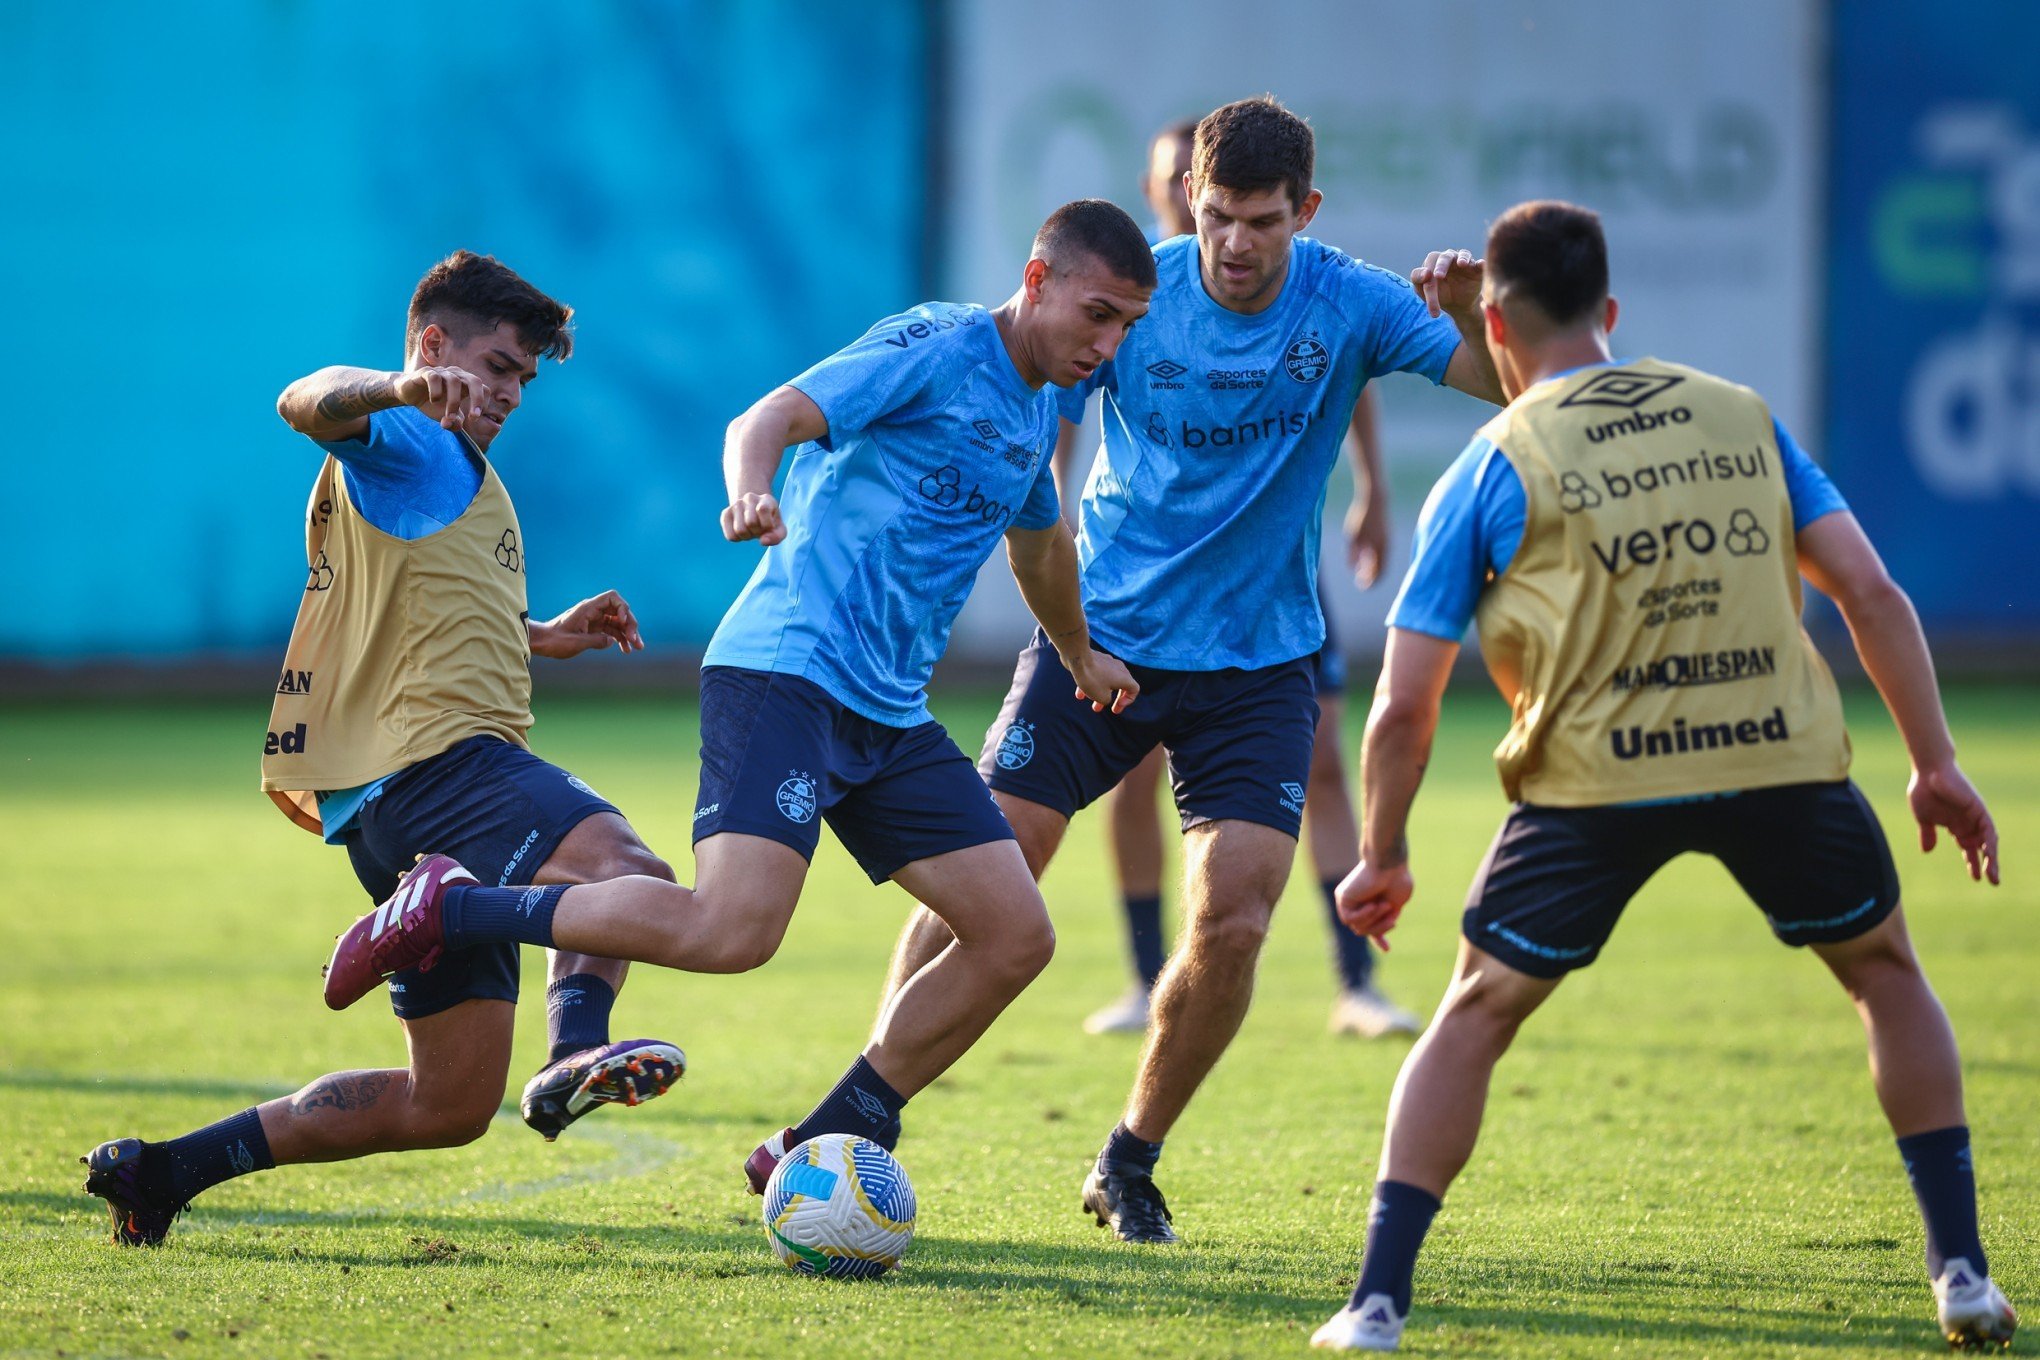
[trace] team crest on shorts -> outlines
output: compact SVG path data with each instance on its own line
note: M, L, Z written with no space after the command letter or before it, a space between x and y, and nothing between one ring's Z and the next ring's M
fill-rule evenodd
M1284 355L1284 366L1289 375L1300 383L1314 383L1322 379L1329 368L1330 355L1325 345L1314 336L1306 335L1296 339L1287 348Z
M779 811L792 822L804 824L812 820L817 809L817 788L809 773L796 771L780 784L774 797Z
M1035 752L1035 743L1032 724L1024 720L1015 720L1002 735L995 758L1000 769L1013 770L1023 767L1030 761Z

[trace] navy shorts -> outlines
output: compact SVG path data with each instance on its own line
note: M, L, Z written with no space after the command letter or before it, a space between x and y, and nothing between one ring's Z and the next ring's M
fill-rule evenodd
M1123 714L1099 713L1075 695L1075 682L1039 629L1018 660L1014 681L979 759L979 771L992 789L1047 806L1069 817L1111 789L1158 744L1167 750L1175 799L1184 829L1219 820L1243 820L1298 835L1319 710L1313 684L1314 659L1307 656L1265 668L1189 672L1130 665L1142 691Z
M790 675L719 666L702 670L700 692L702 777L693 825L695 842L723 831L775 839L812 859L824 820L874 883L884 882L907 865L945 853L1015 837L967 757L934 720L903 728L882 724L852 711L815 683Z
M529 883L568 833L589 815L618 810L576 777L517 746L491 736L475 736L390 777L341 838L358 878L371 899L379 902L389 897L420 854L441 853L455 858L487 885ZM388 982L393 1009L401 1019L420 1019L474 998L515 1002L519 992L519 947L503 942L447 952L430 971L399 971Z
M1683 852L1696 851L1718 858L1764 914L1779 940L1793 946L1851 940L1880 924L1899 903L1899 885L1890 850L1874 814L1852 781L1781 786L1672 803L1574 808L1519 805L1507 816L1470 890L1462 928L1467 941L1519 971L1553 979L1594 962L1629 900L1660 867Z

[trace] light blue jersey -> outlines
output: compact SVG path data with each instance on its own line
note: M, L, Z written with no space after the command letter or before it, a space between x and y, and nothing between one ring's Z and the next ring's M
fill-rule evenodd
M1012 362L990 311L978 306L931 302L880 322L854 344L816 365L789 384L813 400L828 421L828 435L794 450L779 499L788 537L768 550L714 635L702 663L804 676L851 710L875 722L904 728L930 720L924 688L978 572L1009 528L1041 529L1056 525L1061 512L1049 466L1058 426L1055 398L1028 386Z
M481 464L462 437L444 429L436 420L413 407L401 406L371 413L364 440L312 441L341 463L347 492L364 518L377 529L407 542L431 536L460 518L479 490L483 479ZM388 775L367 785L317 793L325 841L336 842L355 822L363 805L380 794Z
M1104 437L1081 503L1079 545L1086 608L1094 643L1125 660L1161 668L1196 671L1270 666L1319 651L1325 637L1316 584L1324 490L1364 383L1378 374L1411 370L1439 383L1461 338L1449 318L1432 318L1408 281L1308 238L1295 238L1281 294L1267 310L1249 317L1221 307L1203 288L1195 237L1177 237L1155 248L1159 280L1151 307L1109 364L1060 399L1063 416L1077 422L1089 391L1105 391Z

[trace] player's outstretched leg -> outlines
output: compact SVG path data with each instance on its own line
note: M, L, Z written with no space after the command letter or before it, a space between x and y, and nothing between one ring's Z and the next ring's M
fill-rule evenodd
M1462 940L1454 977L1440 1008L1402 1066L1390 1103L1386 1134L1359 1277L1348 1304L1313 1334L1312 1346L1331 1349L1395 1351L1409 1315L1416 1257L1447 1188L1471 1155L1478 1134L1492 1072L1521 1024L1558 985L1558 979L1531 978Z
M1051 960L1055 937L1030 864L1015 840L1001 839L915 861L891 876L942 922L948 942L888 996L868 1046L838 1084L806 1118L760 1145L745 1166L747 1182L758 1194L786 1151L824 1133L853 1133L893 1149L900 1135L900 1112L908 1101L958 1060Z
M501 1101L507 1075L514 1004L477 998L405 1024L411 1062L407 1069L348 1071L322 1076L293 1095L263 1103L184 1136L158 1143L129 1137L106 1142L81 1159L89 1169L84 1189L108 1202L116 1243L133 1246L160 1245L173 1223L198 1195L224 1180L286 1164L343 1160L382 1152L463 1145L481 1136Z
M1123 1121L1108 1138L1083 1188L1082 1206L1124 1241L1167 1244L1176 1240L1169 1213L1152 1176L1163 1140L1239 1028L1250 1002L1259 952L1294 856L1296 838L1273 828L1236 819L1200 825L1185 836L1185 921L1181 939L1155 990L1153 1022Z
M2016 1313L1991 1277L1979 1234L1973 1161L1964 1107L1958 1049L1947 1016L1923 974L1906 932L1902 909L1896 909L1875 928L1852 940L1812 946L1852 997L1866 1029L1873 1080L1917 1200L1925 1228L1927 1270L1936 1301L1939 1326L1950 1344L1962 1349L2009 1345L2017 1324Z
M629 967L628 962L555 949L549 952L549 985L547 990L548 1056L546 1064L523 1086L519 1107L524 1122L550 1142L579 1117L606 1104L637 1105L665 1093L686 1071L685 1055L676 1044L649 1038L610 1042L610 1014ZM586 817L567 834L534 876L539 885L589 883L637 875L675 882L671 866L648 849L620 813L604 812Z

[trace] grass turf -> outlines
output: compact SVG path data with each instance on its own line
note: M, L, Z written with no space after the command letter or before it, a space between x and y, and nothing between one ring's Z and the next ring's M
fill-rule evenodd
M305 1356L938 1354L1295 1355L1352 1284L1387 1094L1406 1045L1334 1040L1323 1031L1331 990L1320 902L1304 861L1275 924L1247 1027L1172 1138L1160 1172L1186 1245L1137 1251L1110 1242L1076 1206L1083 1167L1118 1115L1137 1044L1081 1035L1078 1020L1125 985L1096 816L1081 817L1045 886L1062 939L1056 963L955 1070L910 1106L902 1155L921 1196L919 1235L904 1268L876 1285L796 1278L773 1261L737 1167L759 1137L803 1111L860 1047L904 897L868 885L827 837L784 949L761 973L702 979L639 969L617 1008L616 1031L673 1037L694 1065L680 1089L643 1109L601 1111L548 1147L506 1113L471 1147L280 1170L216 1188L157 1251L116 1250L75 1158L103 1137L174 1135L333 1069L402 1063L400 1030L375 1000L335 1017L319 1003L318 970L335 930L366 906L339 852L290 827L254 789L259 706L71 704L0 708L0 895L9 925L0 985L0 1354ZM1915 1210L1865 1076L1860 1030L1840 992L1808 955L1779 948L1718 865L1687 859L1641 895L1600 964L1562 987L1499 1070L1482 1143L1431 1236L1406 1353L1513 1356L1894 1356L1936 1350ZM1962 1036L1993 1271L2017 1301L2040 1297L2040 1018L2031 1002L2039 896L2018 851L2040 808L2040 711L2030 690L1960 692L1951 704L1968 763L2012 842L2005 888L1970 886L1949 848L1923 859L1903 818L1903 756L1874 699L1852 698L1859 776L1894 837L1915 937ZM1420 890L1380 979L1400 1000L1428 1009L1446 981L1463 890L1504 807L1485 755L1503 721L1491 698L1453 700L1412 831ZM676 703L541 699L536 748L602 789L684 872L696 742L692 709ZM542 960L529 950L514 1084L542 1054ZM969 746L992 711L981 695L940 711Z

